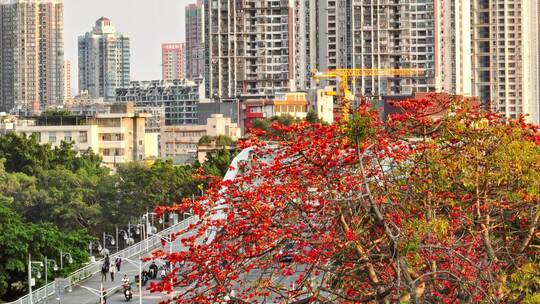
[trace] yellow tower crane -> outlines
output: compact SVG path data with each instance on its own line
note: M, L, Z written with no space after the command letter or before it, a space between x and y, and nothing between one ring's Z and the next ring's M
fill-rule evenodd
M341 115L343 120L348 120L350 112L353 96L348 86L349 79L352 79L353 83L355 78L374 76L386 77L407 76L416 76L425 74L423 69L398 69L376 68L354 68L352 69L335 69L324 72L312 71L312 76L318 83L321 78L335 79L340 81L336 92L332 91L325 91L326 95L336 96L338 105L341 109Z

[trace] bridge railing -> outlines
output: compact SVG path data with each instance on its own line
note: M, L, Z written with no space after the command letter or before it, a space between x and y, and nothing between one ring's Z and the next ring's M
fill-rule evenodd
M111 255L113 259L117 257L126 258L132 258L148 252L161 245L161 239L169 237L169 233L178 231L186 228L197 221L197 216L192 216L184 220L151 236L146 239L139 242L116 253ZM33 291L32 292L32 302L30 299L30 295L28 294L15 301L5 304L35 304L55 295L56 291L54 281ZM72 288L74 284L79 284L83 281L91 277L101 271L101 266L105 259L101 259L74 272L67 277L72 285L65 288Z

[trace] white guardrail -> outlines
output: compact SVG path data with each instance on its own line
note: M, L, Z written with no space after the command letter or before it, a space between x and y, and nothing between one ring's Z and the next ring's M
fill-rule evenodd
M186 228L197 221L197 216L192 216L175 225L161 231L129 247L114 254L111 254L112 257L132 258L141 254L142 253L147 253L158 246L161 246L161 239L169 236L169 232L175 232ZM91 277L101 271L101 265L103 262L103 258L82 268L74 272L66 278L69 279L71 286L66 287L66 289L85 280ZM32 292L33 303L38 303L56 294L54 281L44 286L33 291ZM30 304L29 295L25 295L17 300L5 304Z

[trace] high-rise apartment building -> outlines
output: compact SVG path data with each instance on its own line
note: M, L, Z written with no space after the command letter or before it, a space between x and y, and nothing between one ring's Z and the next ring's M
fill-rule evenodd
M436 0L435 3L437 21L435 32L437 33L435 42L437 59L436 69L437 85L436 90L458 95L471 96L473 92L472 87L472 81L473 77L472 68L472 36L471 31L472 21L471 0Z
M185 78L186 72L186 52L184 43L165 43L161 45L162 49L162 80L167 81L180 80Z
M189 4L185 9L185 36L186 44L185 42L186 50L186 77L190 79L204 76L205 37L204 32L204 24L205 20L204 15L204 0L197 0L196 3Z
M128 86L130 79L130 41L128 37L118 32L113 25L110 19L103 17L96 21L95 27L84 35L79 37L78 41L79 53L79 91L87 91L92 98L102 97L107 100L114 100L116 96L115 88Z
M435 90L435 9L433 1L411 0L368 1L350 0L342 1L326 0L320 0L318 10L318 62L320 71L338 68L418 68L426 70L424 75L415 77L384 77L374 76L357 79L353 88L355 94L366 96L397 95L406 95L416 91L423 92Z
M71 61L69 60L64 60L64 101L69 100L71 100L73 97L71 82L72 82L72 68Z
M539 95L538 62L539 58L538 49L538 1L510 0L501 1L479 0L472 0L473 24L472 30L473 40L473 95L480 97L482 101L490 102L491 108L513 119L523 112L531 115L529 119L536 122L540 120L538 111Z
M207 96L214 99L234 99L241 95L272 95L276 92L283 92L295 90L296 85L294 27L294 1L249 0L244 1L226 0L206 1L204 6L205 10L205 36L206 54L205 59Z
M42 110L51 105L62 104L64 91L63 84L63 0L5 0L0 2L0 110L26 112Z

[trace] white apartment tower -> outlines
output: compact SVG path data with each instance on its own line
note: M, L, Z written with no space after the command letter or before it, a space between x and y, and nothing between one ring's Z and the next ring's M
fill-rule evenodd
M128 86L130 79L130 41L128 37L119 33L113 25L110 19L103 17L97 20L93 30L78 38L79 58L78 66L79 68L79 91L87 91L92 98L97 98L102 97L108 100L115 100L116 96L116 88Z
M485 102L490 102L491 108L510 118L515 118L522 113L530 114L529 120L539 122L538 105L539 101L538 56L538 2L525 0L507 0L503 1L483 0L472 0L474 22L472 31L473 39L473 94Z
M0 6L0 111L37 112L43 110L49 106L63 104L63 65L64 61L63 44L63 0L1 0Z
M473 76L472 69L472 48L471 21L472 17L471 4L471 0L435 0L438 21L436 24L436 39L435 43L437 59L436 69L437 85L436 90L453 94L468 96L472 96L473 92L472 85Z

